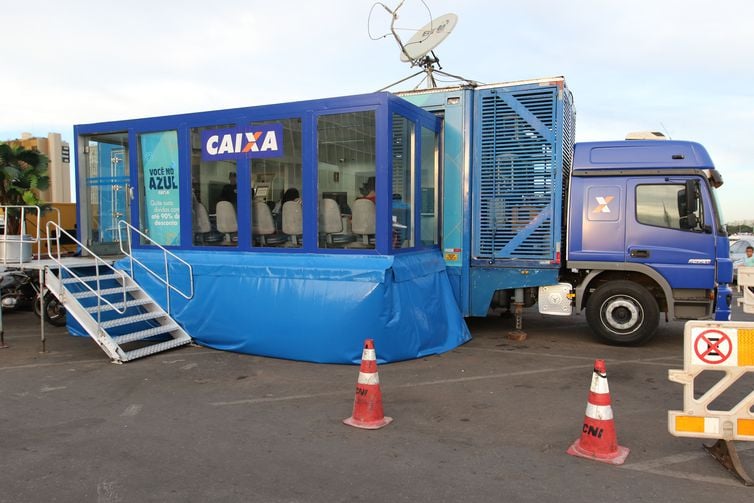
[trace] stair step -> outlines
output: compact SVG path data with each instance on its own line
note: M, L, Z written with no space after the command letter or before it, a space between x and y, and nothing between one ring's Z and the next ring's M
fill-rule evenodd
M98 280L103 281L115 279L120 279L123 277L118 274L103 274L105 275L93 276L80 276L64 278L62 281L63 284L67 284L85 282L85 283L94 282Z
M114 342L119 345L141 340L158 335L165 334L180 328L178 324L174 323L171 323L166 325L152 328L124 335L111 337Z
M181 337L168 341L126 352L125 355L124 361L129 361L163 351L191 343L191 338L186 335L181 336Z
M95 297L99 294L101 296L109 295L114 294L121 294L124 290L127 292L133 291L140 290L139 285L126 285L125 287L121 287L105 289L99 290L99 292L86 290L82 292L75 292L71 294L74 298L78 299Z
M141 299L137 299L129 300L124 304L123 302L118 302L112 303L112 307L110 304L103 304L100 306L93 306L86 309L88 313L95 313L99 310L100 311L107 311L115 309L120 309L132 307L140 306L153 303L152 299L146 298Z
M143 313L136 315L118 318L106 321L101 323L101 327L105 329L149 320L162 317L167 317L166 313L162 311Z

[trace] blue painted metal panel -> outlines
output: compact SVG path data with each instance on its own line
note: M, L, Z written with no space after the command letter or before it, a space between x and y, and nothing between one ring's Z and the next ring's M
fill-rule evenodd
M665 169L680 168L713 169L714 165L709 155L704 147L697 143L685 141L655 140L634 140L630 141L586 142L576 144L574 151L573 169L575 175L578 171L609 168L614 169Z
M627 180L627 197L626 212L628 216L626 227L626 240L625 245L627 262L645 264L656 270L665 277L672 288L686 288L711 289L715 284L715 239L709 234L640 223L636 217L636 189L642 185L663 184L668 183L664 177L632 177ZM703 215L712 215L709 198L704 197L703 202ZM646 251L648 256L631 256L634 250ZM672 180L680 186L684 183L684 179Z
M496 290L550 284L556 281L561 243L565 230L562 214L570 169L574 127L572 99L562 80L532 84L488 86L482 89L468 90L457 89L417 91L403 94L406 99L424 108L444 114L444 144L443 245L447 265L453 268L457 262L461 267L460 287L462 294L460 300L464 315L485 316L492 295ZM506 155L516 157L506 178L500 158ZM538 270L552 268L552 273L523 276L521 270ZM494 273L493 267L512 267L512 272ZM484 243L488 247L481 253L479 243ZM472 271L473 267L481 267L480 272ZM502 210L490 212L490 208Z
M718 286L716 291L715 306L715 321L728 321L731 317L731 302L733 297L733 293L730 287L726 284Z
M459 305L464 315L469 315L470 309L469 274L472 212L470 208L469 183L470 148L472 130L471 126L474 92L467 89L451 89L404 93L401 96L408 101L442 117L443 121L442 151L443 155L441 167L442 200L440 206L442 218L441 246L443 250L445 262L455 286L454 290Z
M473 202L473 213L478 216L473 222L473 259L479 259L479 265L519 266L517 260L540 260L544 267L559 267L558 255L561 243L563 202L570 164L566 154L570 152L573 139L573 117L570 94L561 81L549 84L526 84L478 90L477 94L474 123ZM500 288L516 288L515 283Z
M569 214L570 224L568 242L568 260L577 261L601 261L621 263L625 261L626 193L624 177L611 178L593 177L595 178L573 177L570 192L571 209Z
M511 288L503 285L516 285L516 288L537 287L543 285L551 285L558 282L558 269L529 268L473 267L471 271L471 306L469 316L485 317L488 312L493 294L502 288Z
M733 279L733 263L730 257L730 242L727 236L723 235L716 238L717 271L717 283L732 283Z

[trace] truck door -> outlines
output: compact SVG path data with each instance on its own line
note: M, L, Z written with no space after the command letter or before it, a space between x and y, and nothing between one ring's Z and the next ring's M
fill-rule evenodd
M665 277L673 289L712 289L715 281L715 239L709 230L713 224L711 209L704 198L699 197L700 185L696 179L672 178L647 178L632 178L628 182L626 244L626 262L645 264L657 271Z

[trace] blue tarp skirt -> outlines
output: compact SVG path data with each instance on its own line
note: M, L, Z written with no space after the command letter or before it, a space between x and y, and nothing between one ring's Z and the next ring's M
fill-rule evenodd
M374 339L379 362L390 362L417 358L450 350L470 339L470 334L455 301L441 254L437 249L384 256L377 255L272 253L185 251L178 254L193 267L194 296L187 300L173 292L170 297L171 315L199 344L217 349L264 356L323 363L359 363L364 339ZM134 263L134 277L154 300L165 307L167 298L165 285ZM134 257L161 276L165 277L163 254L157 250L134 250ZM170 265L170 280L186 292L191 288L185 266L174 261ZM115 265L121 269L130 270L130 260L124 259ZM72 332L80 331L79 327L71 326Z

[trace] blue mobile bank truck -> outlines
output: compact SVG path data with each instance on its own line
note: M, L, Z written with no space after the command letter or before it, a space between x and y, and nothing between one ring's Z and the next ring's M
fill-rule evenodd
M114 319L116 301L106 292L126 292L120 284L78 285L82 293L111 301L77 306L63 286L53 288L94 338L106 331L112 345L180 327L201 345L246 353L329 363L359 362L363 339L374 338L382 361L394 361L447 351L470 339L463 317L482 317L501 309L515 314L516 328L522 328L523 309L537 304L541 313L564 316L584 312L597 336L615 344L638 344L652 337L664 312L667 319L729 318L733 267L715 193L723 181L702 145L681 141L639 140L574 144L575 116L572 97L562 77L523 82L369 94L75 126L78 234L85 255L127 254L115 266L133 275L135 294L124 302L124 319ZM91 273L68 271L64 285L91 282ZM166 311L144 309L141 288Z
M663 312L667 319L728 319L730 314L732 270L727 238L715 192L723 181L703 146L689 141L633 140L574 144L575 116L572 97L562 77L494 85L423 90L398 94L409 101L443 118L444 136L442 250L457 300L465 316L485 316L493 309L502 308L515 314L517 328L521 328L521 309L537 304L542 314L567 315L584 311L594 335L613 344L639 344L653 337Z

